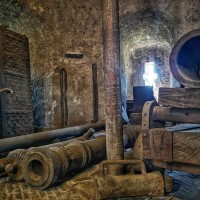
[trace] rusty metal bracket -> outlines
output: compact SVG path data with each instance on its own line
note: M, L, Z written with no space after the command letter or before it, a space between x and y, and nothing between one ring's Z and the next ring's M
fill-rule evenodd
M144 105L142 113L142 130L146 129L155 128L156 128L156 124L152 117L153 109L156 106L158 106L158 103L155 101L147 101Z
M102 161L100 165L100 168L103 175L104 175L108 174L108 172L105 173L105 168L108 169L104 166L113 165L132 165L133 167L135 166L139 166L141 170L142 175L143 174L146 174L146 168L144 162L141 160L104 160L106 161Z
M150 143L150 129L154 128L163 127L164 125L164 123L163 122L155 121L153 118L153 110L155 106L158 106L158 103L155 101L147 101L144 105L142 113L142 132L143 150L143 154L144 158L151 158Z
M7 93L13 94L13 90L10 88L2 88L4 89L0 89L0 93L6 92Z

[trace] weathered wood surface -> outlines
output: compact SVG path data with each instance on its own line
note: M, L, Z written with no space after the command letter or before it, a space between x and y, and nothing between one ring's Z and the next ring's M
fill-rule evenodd
M144 154L144 158L148 159L152 159L170 162L183 163L189 164L198 165L200 166L200 130L199 128L195 129L187 130L187 126L185 127L177 126L177 130L183 130L181 131L174 131L176 130L174 127L173 131L168 131L164 128L160 128L150 129L149 133L145 133L148 137L149 142L145 143L149 145L147 149L143 148ZM145 153L145 151L149 152L150 153ZM199 130L197 131L194 130Z
M166 161L172 161L172 133L170 132L166 132L164 128L158 128L154 129L150 129L149 136L149 143L145 143L148 144L148 148L144 148L143 150L143 154L146 159L154 159ZM143 136L144 138L144 135Z
M160 105L173 107L182 108L200 108L200 88L159 88L159 95L158 102Z
M177 108L161 106L155 106L153 109L153 113L152 118L155 120L159 120L165 122L186 123L197 124L200 124L200 109L188 108Z
M200 165L200 132L174 132L173 135L173 161L178 162L184 162L186 163Z

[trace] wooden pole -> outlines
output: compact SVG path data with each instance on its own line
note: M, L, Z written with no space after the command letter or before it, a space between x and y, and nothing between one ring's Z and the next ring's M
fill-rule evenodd
M107 155L107 159L112 160L122 160L124 154L123 149L122 128L121 105L121 96L120 73L120 69L119 48L120 50L119 41L119 4L118 0L103 0L103 19L104 41L104 62L105 84L105 109L106 131L106 141ZM115 175L121 173L121 167L114 165L109 169L109 174Z

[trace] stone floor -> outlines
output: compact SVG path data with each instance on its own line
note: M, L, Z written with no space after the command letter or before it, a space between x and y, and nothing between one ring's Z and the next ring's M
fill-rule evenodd
M95 165L95 167L77 175L70 179L61 183L56 186L45 191L41 191L29 188L25 183L16 183L12 182L2 183L0 185L0 200L33 200L31 199L38 200L93 200L95 197L94 188L94 184L92 180L93 172L94 174L97 168Z
M191 174L183 172L175 171L166 171L166 173L174 178L174 182L173 195L181 199L186 200L200 200L200 175Z
M92 179L94 175L98 170L98 164L97 166L87 169L83 172L70 178L68 176L68 180L64 181L56 186L50 189L45 191L41 191L33 189L29 187L24 183L5 182L0 184L0 200L33 200L31 199L38 200L95 200L95 189L94 184ZM167 170L167 174L174 177L174 189L173 193L165 197L153 198L145 196L145 197L120 198L120 200L200 200L200 176L190 174L182 172L173 171L173 172Z

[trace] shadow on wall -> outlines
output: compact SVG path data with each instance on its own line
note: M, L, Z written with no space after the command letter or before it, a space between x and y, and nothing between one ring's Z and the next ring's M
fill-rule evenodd
M44 90L43 92L44 85L42 77L34 77L32 80L32 95L33 109L34 127L34 132L36 132L40 129L44 127L45 127L45 116L44 99Z

